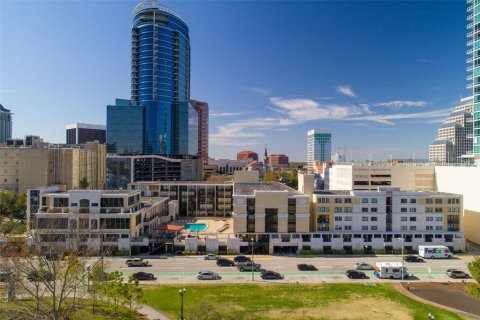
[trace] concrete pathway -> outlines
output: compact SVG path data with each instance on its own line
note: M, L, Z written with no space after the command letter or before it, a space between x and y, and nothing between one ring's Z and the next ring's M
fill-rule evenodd
M137 311L141 314L145 316L147 319L152 320L172 320L164 314L160 312L153 308L146 305L142 305Z

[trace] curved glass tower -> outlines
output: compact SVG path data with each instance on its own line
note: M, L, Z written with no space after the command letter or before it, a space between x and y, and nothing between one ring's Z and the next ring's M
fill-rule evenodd
M188 26L178 14L154 0L141 3L134 10L133 15L132 38L132 78L131 88L132 100L141 103L145 109L143 149L144 154L164 154L175 155L188 153L188 102L190 98L190 46Z

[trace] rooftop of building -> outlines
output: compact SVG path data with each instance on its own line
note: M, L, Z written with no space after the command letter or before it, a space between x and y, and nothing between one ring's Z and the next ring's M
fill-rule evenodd
M462 116L471 117L472 115L471 113L465 110L461 110L459 111L455 111L451 113L448 117Z
M138 181L136 182L130 183L130 185L137 185L135 184L144 185L196 185L233 185L233 181Z
M445 139L438 139L440 140L436 140L431 143L431 145L440 145L451 144L453 143L449 140Z
M0 112L9 112L11 111L7 109L3 107L4 106L0 104Z
M76 128L80 129L84 129L101 130L106 130L106 126L104 125L94 124L78 123L74 123L72 124L66 125L66 129L76 129Z
M457 127L461 127L461 125L456 122L448 122L450 123L445 123L440 127L443 128Z
M277 182L260 182L256 183L234 183L234 195L254 195L254 191L288 191L289 195L304 195L303 193L284 184Z

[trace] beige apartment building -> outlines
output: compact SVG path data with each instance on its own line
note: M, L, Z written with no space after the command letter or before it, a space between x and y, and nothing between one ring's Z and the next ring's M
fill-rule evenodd
M0 148L0 153L2 156L0 162L0 189L10 190L24 192L31 188L36 188L44 186L56 185L66 190L72 190L79 189L79 184L81 179L86 178L89 184L88 189L103 189L106 153L105 144L87 143L75 148L70 147L66 148L49 146L41 148L19 147L14 148L10 147L4 147Z
M325 189L330 190L376 190L382 186L391 186L400 187L401 190L408 191L435 191L435 170L433 165L425 164L385 164L384 163L371 165L363 164L335 164L330 168L325 168Z

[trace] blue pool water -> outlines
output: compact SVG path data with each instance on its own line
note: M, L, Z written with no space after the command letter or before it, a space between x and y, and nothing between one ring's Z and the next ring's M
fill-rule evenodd
M207 224L205 223L189 223L191 224L186 224L184 225L184 229L188 230L192 232L196 232L203 231L207 229Z

